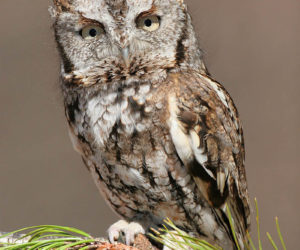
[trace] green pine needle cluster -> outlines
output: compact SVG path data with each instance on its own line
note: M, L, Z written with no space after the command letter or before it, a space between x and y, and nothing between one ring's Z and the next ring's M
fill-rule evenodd
M88 249L90 244L95 243L96 240L90 235L78 229L69 227L46 225L38 226L24 228L4 235L0 236L0 240L12 236L16 234L20 235L14 242L2 244L0 242L0 250L19 250L23 249L30 250L35 250L39 249L44 250L58 249L56 250L77 249Z
M67 227L46 225L44 226L35 226L22 229L0 236L0 242L5 238L19 234L22 236L17 237L13 242L0 245L0 250L19 250L23 249L30 250L39 250L37 249L46 250L55 249L59 250L74 249L86 250L87 249L98 244L97 240L87 233L78 229ZM170 249L181 250L191 249L196 250L221 250L221 247L212 245L205 241L192 237L185 232L179 229L170 219L166 219L164 227L158 230L152 229L153 233L149 235L157 241L169 247ZM256 217L258 237L257 249L252 239L247 232L249 243L246 244L246 250L262 250L259 217L257 200L255 198L256 212ZM281 233L277 217L275 218L276 226L281 245L283 250L287 250ZM230 210L227 208L227 212L234 237L235 242L240 250L234 229L234 225ZM280 249L275 243L269 232L267 236L275 250Z
M167 226L165 226L158 231L153 229L154 234L149 235L159 242L167 246L171 249L180 250L192 249L193 250L218 250L223 249L218 246L214 246L206 242L206 241L191 237L185 232L181 230L174 225L171 220L168 219L164 221ZM258 249L255 245L248 231L247 235L249 242L244 245L247 250L263 250L262 246L259 219L258 204L255 198L256 214L256 218L258 237ZM235 242L239 250L242 250L238 243L231 213L227 205L227 214L229 218L230 225L232 230ZM285 245L279 225L277 216L275 219L278 236L280 240L281 244L283 250L286 250L286 245ZM272 245L274 250L278 250L279 248L275 243L269 232L267 232L267 236Z
M170 219L167 219L163 222L165 223L164 227L159 229L159 231L158 231L154 229L151 230L155 233L154 234L150 234L151 237L157 241L165 245L171 249L181 250L185 250L188 248L200 250L222 250L222 248L210 244L204 240L198 239L190 236L185 232L181 230L177 227L174 224Z

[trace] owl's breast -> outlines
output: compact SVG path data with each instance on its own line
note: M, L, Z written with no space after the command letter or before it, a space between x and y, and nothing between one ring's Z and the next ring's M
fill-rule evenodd
M137 134L141 135L153 129L154 123L158 124L158 122L163 116L163 100L158 100L153 95L155 91L152 90L150 84L145 83L115 91L111 90L103 93L101 92L89 98L81 112L81 122L83 123L88 122L90 136L94 138L94 145L99 148L107 148L113 140L120 142L120 139L127 139L134 138ZM83 129L82 133L86 133L86 129Z
M104 196L118 213L125 217L131 217L138 213L149 213L162 220L162 214L175 220L185 217L183 210L179 208L176 198L177 187L173 179L177 179L184 189L185 195L196 206L192 200L194 200L193 193L195 186L186 170L182 168L181 163L178 159L165 121L167 116L165 108L167 99L164 95L160 95L147 84L141 84L137 87L124 89L121 93L112 91L105 93L90 94L91 98L85 98L80 105L80 112L76 112L76 120L73 126L77 140L77 146L94 177L96 183ZM169 205L179 212L170 214ZM88 144L91 150L82 150ZM160 214L155 214L155 211L160 211Z
M183 164L179 157L170 134L170 126L167 121L170 120L170 110L169 97L172 93L173 89L166 85L162 91L158 91L149 84L142 83L133 87L124 89L121 91L91 92L78 95L72 103L72 108L77 107L74 112L65 112L73 121L70 127L75 139L75 147L81 154L93 177L96 184L104 197L115 211L128 220L139 218L143 221L149 220L158 226L166 216L171 218L175 223L188 231L197 231L199 226L203 224L203 220L208 221L209 227L201 228L204 233L215 230L216 226L213 215L209 209L206 200L201 194L188 170Z

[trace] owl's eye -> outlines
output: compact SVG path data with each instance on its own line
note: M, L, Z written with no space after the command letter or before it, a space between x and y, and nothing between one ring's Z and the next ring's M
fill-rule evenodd
M104 34L104 29L102 27L95 25L89 25L85 27L80 31L80 34L83 38L87 40L96 38L103 34Z
M150 31L150 32L154 31L158 29L160 25L160 18L157 16L153 15L153 16L143 16L138 18L137 21L137 27L146 31Z

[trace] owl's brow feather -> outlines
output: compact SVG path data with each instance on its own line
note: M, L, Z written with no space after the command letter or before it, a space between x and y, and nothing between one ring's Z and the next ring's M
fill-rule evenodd
M150 9L145 11L141 13L138 17L141 17L148 16L155 13L157 10L157 8L155 4L154 5L154 0Z
M101 23L93 19L87 18L80 12L78 12L80 16L80 18L79 23L83 25L96 25L102 27L104 30L104 25Z
M128 12L128 8L127 1L125 0L121 0L115 1L107 0L106 3L109 8L108 7L109 12L114 19L117 20L121 18L124 18L127 12ZM157 11L157 8L154 2L156 1L152 0L151 7L150 9L143 12L138 16L140 17L147 16L153 14ZM180 2L183 0L177 0Z
M63 12L67 11L70 12L74 12L74 9L69 1L70 0L53 0L53 2L58 12Z

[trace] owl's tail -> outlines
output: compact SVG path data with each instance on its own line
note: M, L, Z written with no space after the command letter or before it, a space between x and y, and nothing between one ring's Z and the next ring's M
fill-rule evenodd
M217 213L224 227L233 243L234 243L235 249L245 249L249 244L247 233L249 229L250 225L247 219L248 217L244 207L244 202L241 200L239 194L234 197L229 196L226 203L226 211L218 210L219 213Z

